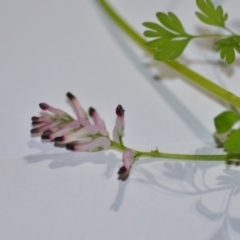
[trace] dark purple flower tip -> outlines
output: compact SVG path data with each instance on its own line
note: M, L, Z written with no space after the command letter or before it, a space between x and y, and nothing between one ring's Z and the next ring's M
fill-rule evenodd
M71 100L75 99L75 96L71 93L69 92L65 95Z
M124 115L125 110L123 109L121 105L118 105L116 109L116 113L118 117L123 117Z
M76 143L75 142L71 142L71 143L66 144L66 149L74 151L75 149Z
M65 140L65 137L63 136L59 136L61 137L57 137L52 140L55 142L61 142Z
M95 111L95 109L91 107L90 106L88 113L89 111L89 115L92 117Z
M34 121L34 122L39 120L39 117L34 116L30 119L33 121Z
M44 103L40 103L39 106L42 110L47 110L48 108L48 104Z
M35 134L39 133L39 128L34 128L33 129L32 128L30 132L32 133L30 134Z
M124 181L128 178L129 174L129 172L128 172L126 167L124 166L123 166L119 169L118 174L119 175L118 179Z
M51 130L47 130L43 132L41 136L41 138L45 140L49 140L50 138L51 133L52 135L52 131Z
M127 172L127 168L124 166L123 166L119 169L118 174L119 175L121 175Z
M34 121L33 120L32 125L38 125L44 123L43 121Z

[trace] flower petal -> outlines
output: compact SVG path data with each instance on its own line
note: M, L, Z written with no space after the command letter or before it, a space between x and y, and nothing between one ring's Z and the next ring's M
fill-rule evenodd
M37 128L34 128L31 130L31 134L36 134L41 133L47 130L50 130L60 124L60 123L59 121L55 121L51 123L46 123L46 124Z
M88 121L87 115L83 108L81 106L78 100L77 99L72 93L69 92L66 94L69 100L70 100L77 115L77 117L80 123L84 126L86 126L90 124L89 119Z
M68 115L67 113L59 109L57 109L45 103L40 103L39 105L42 110L51 112L52 113L58 116L64 116Z
M120 137L122 137L124 132L124 114L125 110L123 109L121 105L118 105L116 109L117 118L116 121L115 126L113 130L113 140L118 143L120 143Z
M57 129L57 130L53 132L49 135L49 139L53 140L54 139L57 137L58 137L72 133L73 130L79 127L80 127L80 123L79 122L75 120L76 121L73 121L69 123L65 124Z
M123 165L119 170L118 172L119 178L119 179L124 181L128 178L130 170L134 162L134 152L132 150L128 149L126 149L123 153L122 157Z
M70 150L84 152L89 152L105 150L109 148L111 144L109 139L105 137L98 137L100 138L96 138L87 143L81 144L80 144L77 142L73 142L66 145L66 148Z
M128 149L124 151L122 157L123 164L127 169L127 171L131 171L130 170L134 161L134 152L132 150Z
M88 142L92 140L93 136L94 135L98 133L98 129L97 126L93 125L89 125L79 129L79 130L68 135L63 135L62 138L57 138L53 140L59 142L60 142L64 144L69 143L74 141L78 141L82 143L84 143Z
M89 114L93 119L94 124L98 127L100 133L104 136L108 136L109 134L107 130L106 129L105 123L104 122L100 117L98 113L94 108L90 107L89 110Z

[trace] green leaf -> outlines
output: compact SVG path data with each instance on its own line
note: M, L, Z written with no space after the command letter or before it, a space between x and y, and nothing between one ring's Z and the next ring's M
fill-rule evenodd
M158 24L150 22L147 22L143 23L144 26L159 34L159 36L172 34L173 35L172 33L165 29L161 26Z
M154 58L161 61L168 59L169 60L173 60L180 56L184 50L188 43L192 38L191 36L186 33L180 21L175 14L170 12L167 14L161 12L157 13L157 17L162 25L156 24L157 23L146 22L142 24L149 29L144 32L144 37L152 38L148 43L147 41L146 46L157 49L158 50Z
M166 60L173 60L180 56L184 50L188 43L190 39L186 38L188 39L169 41L162 44L158 47L158 52L155 54L154 59L161 61Z
M217 134L222 134L230 130L236 122L240 120L240 115L234 112L230 111L228 111L221 113L221 114L214 118L215 127L217 131Z
M233 131L229 134L228 138L225 142L224 144L225 148L225 151L229 153L240 153L240 129Z
M198 7L201 12L196 12L196 16L200 19L199 20L206 24L216 26L223 27L225 26L225 22L228 18L228 14L223 12L222 6L217 6L215 9L215 7L211 1L212 0L196 0L196 3Z
M217 53L219 50L220 52L220 56L223 60L224 58L229 65L235 61L235 51L239 53L240 53L240 37L238 36L232 36L218 40L215 44Z
M186 35L185 31L182 25L182 24L178 18L174 13L170 12L168 14L162 13L164 12L160 12L156 14L158 19L161 23L163 26L172 31L181 35Z

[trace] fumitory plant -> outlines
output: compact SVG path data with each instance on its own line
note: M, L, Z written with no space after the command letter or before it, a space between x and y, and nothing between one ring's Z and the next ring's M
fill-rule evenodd
M111 135L109 134L104 122L97 111L93 108L89 108L88 115L73 94L67 93L68 98L72 104L78 118L75 119L62 110L54 108L45 103L40 103L40 108L51 113L45 114L38 117L32 117L32 123L34 127L31 131L31 135L40 134L43 141L52 141L57 146L63 146L72 151L89 152L106 150L112 148L122 152L122 158L123 166L118 170L119 179L126 180L135 161L142 157L166 158L180 160L192 160L215 161L223 160L229 163L233 162L240 164L240 129L237 125L240 120L240 115L238 111L240 107L240 98L232 93L212 82L208 79L190 69L176 60L175 59L181 55L189 42L197 38L212 38L217 39L215 43L216 51L220 53L220 57L230 64L234 62L236 53L240 53L240 36L226 27L226 22L228 18L228 14L224 12L222 6L216 6L209 0L196 0L198 11L196 15L200 21L206 24L223 29L229 34L215 34L193 35L188 33L177 16L173 13L164 13L160 12L156 14L159 23L146 22L142 24L148 29L144 32L144 36L151 39L148 42L139 34L126 22L122 19L106 0L97 0L98 3L113 22L132 40L145 51L154 56L154 59L166 65L198 86L228 103L234 110L228 110L215 117L214 121L216 129L215 137L220 146L224 148L226 154L216 155L176 154L160 152L158 149L147 152L134 149L125 145L123 140L125 111L121 105L118 105L116 109L116 123ZM93 120L91 124L89 117Z
M32 117L32 124L35 128L31 129L31 135L41 135L42 140L52 142L57 146L66 147L67 150L82 152L91 152L107 150L112 148L123 152L122 157L123 166L118 170L119 179L124 180L128 177L131 168L134 162L140 157L168 158L173 159L198 160L227 160L227 155L191 155L163 153L156 150L148 152L145 152L133 149L124 145L123 139L124 129L124 119L125 111L121 105L117 106L115 111L116 115L116 122L112 134L112 138L110 137L105 125L99 114L94 108L90 107L87 115L86 111L82 107L75 96L70 93L66 93L67 96L74 109L78 119L75 119L67 113L51 106L46 103L40 103L39 107L44 111L50 112L41 115ZM93 123L89 122L88 114L92 119Z

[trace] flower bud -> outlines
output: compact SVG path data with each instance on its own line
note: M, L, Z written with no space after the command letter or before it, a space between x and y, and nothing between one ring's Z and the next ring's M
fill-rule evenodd
M134 162L134 152L132 150L128 149L127 149L125 150L124 151L122 156L123 166L119 169L118 173L119 177L119 179L124 181L128 178L130 170Z
M123 109L121 105L118 105L116 109L116 111L117 117L115 126L113 130L113 140L118 143L120 143L120 139L123 135L124 131L124 114L125 110Z

